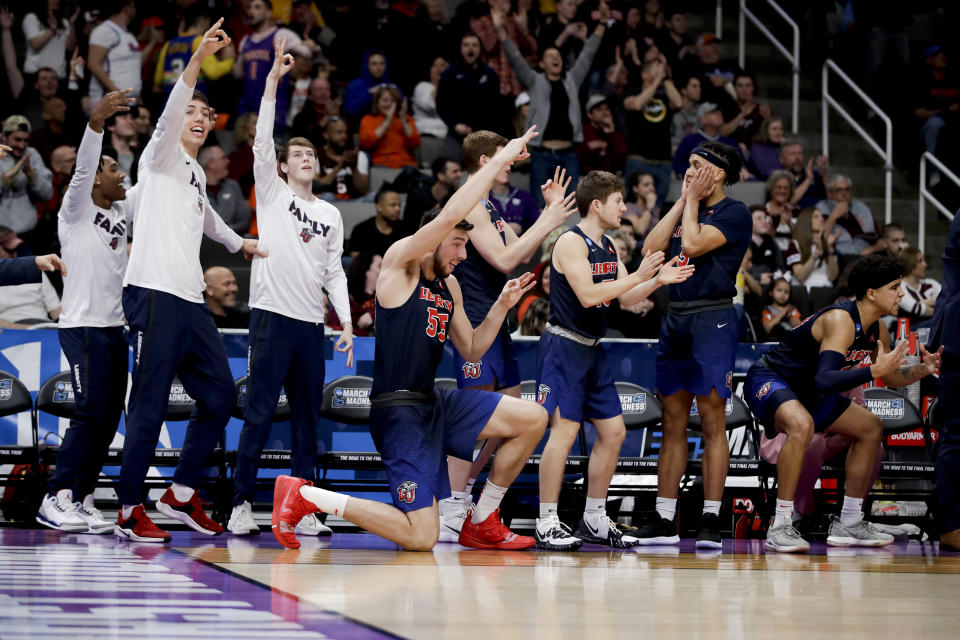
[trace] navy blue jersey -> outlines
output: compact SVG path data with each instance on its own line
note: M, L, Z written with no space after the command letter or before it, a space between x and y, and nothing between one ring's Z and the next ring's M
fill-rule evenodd
M931 323L930 339L926 349L935 352L943 343L947 352L955 353L960 350L960 344L957 344L957 339L960 335L960 316L955 311L956 302L960 293L960 215L955 215L949 229L947 242L942 256L943 272L941 279L941 289Z
M679 255L678 267L692 262L696 267L695 273L687 280L681 283L668 285L669 300L679 302L698 300L711 300L732 299L736 294L736 276L747 249L752 239L752 217L748 208L741 202L728 197L711 207L701 205L699 213L699 224L715 226L725 235L726 243L709 252L694 258L687 258L682 251L682 225L677 226L670 241L667 261Z
M564 274L559 273L553 266L551 257L550 300L550 308L548 320L551 324L563 327L592 338L601 338L606 334L609 300L585 309L574 292ZM586 236L578 226L573 226L566 233L574 233L582 238L588 246L588 259L592 267L594 283L616 280L618 276L618 258L615 247L611 240L604 234L601 247Z
M474 328L482 323L490 309L498 298L507 280L507 276L488 263L479 253L471 241L467 243L467 258L456 266L454 273L462 289L464 311ZM488 200L481 200L490 217L490 223L495 226L502 240L506 246L506 238L503 230L505 224L494 206Z
M812 395L817 371L821 345L812 337L812 327L817 318L828 311L841 309L849 314L854 323L856 332L854 341L845 355L846 360L842 369L849 369L857 366L876 349L879 338L879 321L864 330L862 326L859 311L855 301L835 303L813 314L802 323L788 332L779 345L762 356L769 368L784 378L798 395L804 394L804 389L808 389Z
M453 297L440 278L429 281L421 273L419 282L409 298L403 305L393 308L384 308L377 301L375 326L376 332L374 374L371 395L402 390L432 394L436 370L442 358L448 323L452 317L454 309Z

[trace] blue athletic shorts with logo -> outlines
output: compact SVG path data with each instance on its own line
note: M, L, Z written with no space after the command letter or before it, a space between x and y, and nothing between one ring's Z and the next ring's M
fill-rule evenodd
M537 391L537 402L543 406L551 417L559 405L561 417L578 423L585 419L605 419L621 415L622 409L613 374L608 365L605 353L599 345L590 347L550 333L543 333L539 343Z
M504 323L497 337L478 362L468 362L460 355L454 346L454 360L457 373L457 382L460 389L478 386L494 385L496 390L513 387L520 384L519 364L514 349L508 326Z
M798 400L811 415L814 421L815 432L823 432L835 422L851 403L851 399L839 394L823 396L804 394L800 398L784 378L776 372L760 363L754 363L748 371L744 388L745 398L753 414L765 428L768 437L775 437L776 432L774 420L777 409L789 400Z
M489 420L502 398L500 394L477 390L454 390L434 389L435 403L431 405L405 405L386 408L373 408L370 412L370 430L376 447L385 466L393 503L400 511L409 512L431 506L435 497L439 497L448 485L445 462L447 454L470 461L480 433Z
M661 327L656 362L656 387L661 395L668 396L682 389L696 395L708 396L715 387L720 398L729 398L732 394L732 374L735 362L739 331L739 322L735 308L705 311L687 314L667 313Z

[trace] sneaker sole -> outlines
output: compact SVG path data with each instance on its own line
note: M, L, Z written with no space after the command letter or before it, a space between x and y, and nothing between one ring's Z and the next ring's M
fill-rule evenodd
M252 530L235 531L228 526L227 530L234 536L243 537L247 537L258 536L261 532L259 528Z
M619 545L611 544L608 539L581 537L582 543L597 545L613 549L626 549L635 547L640 545L639 541L634 543L626 542Z
M678 545L680 541L679 536L679 535L651 538L646 539L640 537L638 546L675 545Z
M695 548L714 549L722 549L722 541L704 540L700 540L698 539L695 544Z
M540 541L536 541L536 548L541 550L550 551L573 551L579 549L583 543L582 541L566 544L557 544Z
M143 537L136 534L131 530L122 529L119 525L114 525L114 534L118 537L127 539L136 542L162 544L170 542L171 537L169 536L163 538L151 537Z
M193 520L188 514L178 511L165 503L159 501L154 505L157 511L166 516L187 525L192 529L198 532L212 537L220 535L222 531L218 532L205 529Z
M316 531L311 531L295 529L295 534L300 535L313 536L318 537L327 536L331 536L333 531L328 528L320 529Z
M782 546L774 544L768 541L765 541L765 548L772 551L784 553L795 553L806 552L810 549L809 545L804 545Z
M75 525L57 525L57 524L38 513L36 516L36 521L45 526L52 529L65 532L78 533L82 533L87 531L88 527L86 523L83 523Z
M491 543L484 541L479 541L461 536L458 541L460 545L470 548L483 549L518 550L530 549L536 546L536 541L532 539L529 543L524 542L522 543L515 542L503 543Z
M103 525L93 526L88 526L88 529L86 533L93 535L102 535L113 531L115 525L112 523L104 523Z
M880 547L892 544L895 540L863 540L851 537L833 536L828 536L826 541L829 546L847 547L851 546L870 547Z

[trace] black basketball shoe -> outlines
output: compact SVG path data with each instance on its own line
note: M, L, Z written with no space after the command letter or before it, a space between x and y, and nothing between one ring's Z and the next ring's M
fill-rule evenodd
M582 517L579 523L575 535L584 542L618 548L629 548L639 545L637 538L623 534L616 524L604 513L600 516L599 525L596 529Z
M679 544L679 537L677 533L677 524L675 520L666 520L662 518L658 512L655 511L648 515L646 520L633 535L639 540L639 544L644 546L659 545L670 545Z
M703 513L701 517L701 523L698 531L696 543L696 548L721 549L721 537L719 531L719 519L717 515L710 513Z

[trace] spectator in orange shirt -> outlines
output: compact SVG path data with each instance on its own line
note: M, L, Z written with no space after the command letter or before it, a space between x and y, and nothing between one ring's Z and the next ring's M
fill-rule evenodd
M396 87L387 85L379 88L374 97L372 113L363 117L360 124L359 133L360 147L371 154L372 165L394 168L402 168L406 166L416 166L415 151L420 143L420 136L412 117L407 112L407 99L401 99L401 94Z

